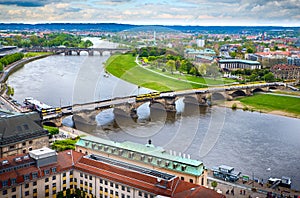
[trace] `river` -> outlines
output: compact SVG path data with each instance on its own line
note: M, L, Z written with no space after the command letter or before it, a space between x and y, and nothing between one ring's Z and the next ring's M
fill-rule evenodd
M167 118L167 113L151 114L147 103L138 109L139 120L130 122L114 121L112 110L103 111L96 118L98 125L91 133L97 136L117 141L129 140L140 143L146 143L151 138L153 145L162 146L174 155L191 155L192 158L201 160L209 168L223 164L231 166L245 174L266 180L269 176L276 177L287 176L292 178L293 188L300 189L300 120L276 115L263 114L256 112L246 112L239 110L233 110L219 107L203 108L186 105L180 99L177 104L179 113ZM79 56L66 56L60 55L52 56L29 63L9 77L8 82L15 90L14 98L21 103L26 97L32 97L53 106L67 105L115 97L149 92L150 90L137 88L137 86L123 81L110 75L106 75L103 68L103 63L108 59L109 55L100 56L89 56L85 55ZM98 41L97 45L107 47L110 43Z

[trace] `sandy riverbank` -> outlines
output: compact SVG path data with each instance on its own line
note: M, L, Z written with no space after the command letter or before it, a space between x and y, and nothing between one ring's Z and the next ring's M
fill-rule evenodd
M300 119L300 115L291 113L278 110L268 111L269 110L259 109L259 110L254 107L253 107L249 105L243 104L242 102L235 100L231 101L225 101L224 103L220 104L217 105L219 106L228 108L232 108L232 105L235 103L237 105L237 109L244 109L246 106L248 112L249 111L253 111L263 113L276 115L289 117L294 118Z

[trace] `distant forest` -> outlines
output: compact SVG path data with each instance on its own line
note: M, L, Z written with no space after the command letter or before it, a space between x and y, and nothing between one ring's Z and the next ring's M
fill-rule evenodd
M159 29L163 31L169 29L177 31L195 33L211 33L246 34L262 32L295 32L295 33L300 31L300 27L290 27L268 26L178 26L173 26L153 25L155 26L147 25L134 25L126 24L104 23L55 23L35 24L9 23L0 23L0 31L41 31L45 30L56 31L92 31L97 31L118 32L135 28L139 30L155 30Z

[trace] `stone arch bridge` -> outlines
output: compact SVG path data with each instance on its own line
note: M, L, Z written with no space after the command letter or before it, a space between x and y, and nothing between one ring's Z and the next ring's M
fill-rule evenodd
M145 94L137 96L120 97L102 101L98 101L82 104L76 104L62 108L62 116L58 117L58 116L51 118L43 118L46 123L52 122L59 126L63 117L69 115L73 115L73 119L76 122L94 125L96 124L95 118L102 111L113 108L114 110L114 114L122 117L135 118L137 117L137 109L142 105L148 102L150 107L168 112L176 112L176 101L183 97L183 102L198 105L202 105L206 106L219 101L231 100L238 97L247 96L251 95L256 92L266 92L272 89L283 89L286 87L284 83L262 83L258 84L251 84L216 87L204 88L180 91L156 93L155 96L151 94Z
M24 48L23 51L26 52L51 52L55 54L60 54L71 55L74 53L78 55L81 55L81 52L87 52L89 56L91 56L95 55L95 52L98 52L100 56L104 56L103 55L104 52L108 52L111 55L115 53L125 53L131 50L124 48L68 48L56 47L52 47L50 48Z

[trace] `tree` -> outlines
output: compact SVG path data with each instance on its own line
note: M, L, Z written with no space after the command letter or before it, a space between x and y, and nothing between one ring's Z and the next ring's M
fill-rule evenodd
M275 78L272 72L268 72L270 73L264 75L263 77L266 82L271 82L275 81Z
M168 68L169 72L170 70L173 75L173 71L176 69L175 65L175 61L174 60L169 60L166 64L167 66L167 70Z
M217 188L218 183L216 181L212 181L211 184L211 185L215 191L216 186Z
M3 71L3 65L0 61L0 72Z
M203 76L204 75L206 74L206 69L208 65L204 63L205 64L201 64L198 68L199 73Z
M219 76L220 72L219 74L219 68L217 64L214 63L212 64L211 65L207 67L206 74L209 76L213 77L214 79Z

